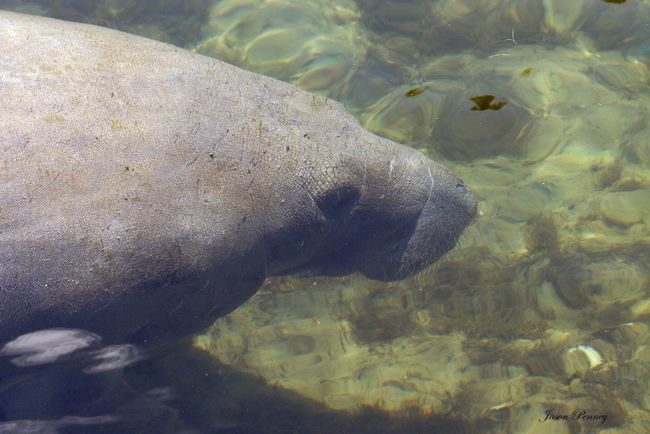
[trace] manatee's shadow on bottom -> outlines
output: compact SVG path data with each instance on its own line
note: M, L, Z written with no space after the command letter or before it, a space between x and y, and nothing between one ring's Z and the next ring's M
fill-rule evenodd
M74 338L93 336L82 331L50 330L28 336L50 338L49 345L36 347L40 352L11 358L0 358L0 432L10 434L83 434L106 433L206 434L323 433L459 433L471 431L466 423L446 417L427 414L418 406L391 413L369 407L354 411L333 410L296 392L268 384L258 376L241 372L221 363L207 352L193 346L190 338L161 351L135 350L117 364L115 346L102 347L98 345L91 351L72 351L62 359L56 351L68 346L57 346L52 337L66 338L60 343L69 344ZM12 354L33 349L33 339L18 340L10 348ZM94 364L98 354L104 355L108 364ZM53 354L57 356L47 360L42 357ZM17 368L11 364L25 365Z
M219 362L208 353L185 342L163 356L141 362L125 371L125 378L132 387L141 391L150 390L164 384L170 386L174 396L170 404L179 411L178 417L200 433L337 433L460 433L469 432L469 427L462 421L436 415L424 414L421 408L410 408L397 413L390 413L371 407L352 412L331 409L316 401L305 397L296 392L268 384L257 376L240 372Z

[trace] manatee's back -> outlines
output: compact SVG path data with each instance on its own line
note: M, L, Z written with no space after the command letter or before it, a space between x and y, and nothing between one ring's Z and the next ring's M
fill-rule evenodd
M152 305L149 292L157 287L170 288L188 276L207 272L221 253L207 251L219 236L224 250L236 242L225 233L239 207L246 208L246 197L232 204L224 190L236 188L240 178L223 174L237 169L237 152L248 152L245 147L228 147L220 132L241 127L242 105L234 68L167 45L102 28L0 11L0 343L37 323L46 326L59 323L62 317L80 319L72 324L85 325L94 312L114 310L123 314L122 322L105 326L109 329L134 330L148 313L174 308L179 302L178 288L156 297L161 306ZM236 240L238 247L247 245L243 234ZM120 298L129 291L129 299ZM205 300L205 305L219 300Z

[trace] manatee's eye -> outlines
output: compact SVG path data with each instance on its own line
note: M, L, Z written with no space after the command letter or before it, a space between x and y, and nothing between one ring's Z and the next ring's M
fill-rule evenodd
M360 196L360 192L355 188L348 186L342 186L325 192L317 201L317 205L328 219L334 219L348 212L358 200Z

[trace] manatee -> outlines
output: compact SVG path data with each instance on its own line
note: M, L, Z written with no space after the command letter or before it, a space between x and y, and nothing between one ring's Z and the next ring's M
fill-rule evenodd
M415 150L368 133L340 104L281 82L173 46L105 28L0 11L0 344L35 330L62 328L89 330L109 342L153 343L179 338L199 332L249 299L269 276L289 275L338 276L359 272L371 279L386 281L402 279L421 271L452 249L476 213L476 200L468 188L448 169Z

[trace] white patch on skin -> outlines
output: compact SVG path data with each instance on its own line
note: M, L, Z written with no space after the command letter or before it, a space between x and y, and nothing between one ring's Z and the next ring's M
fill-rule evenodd
M391 159L389 165L389 183L391 180L392 174L393 168L394 170L395 161L394 159Z
M367 163L368 157L367 152L366 150L363 160L363 177L360 192L360 197L363 197L364 192L366 187L367 175Z
M427 167L428 174L430 178L431 182L431 185L427 201L427 203L430 201L432 193L435 183L435 181L431 173L431 171L430 167Z

